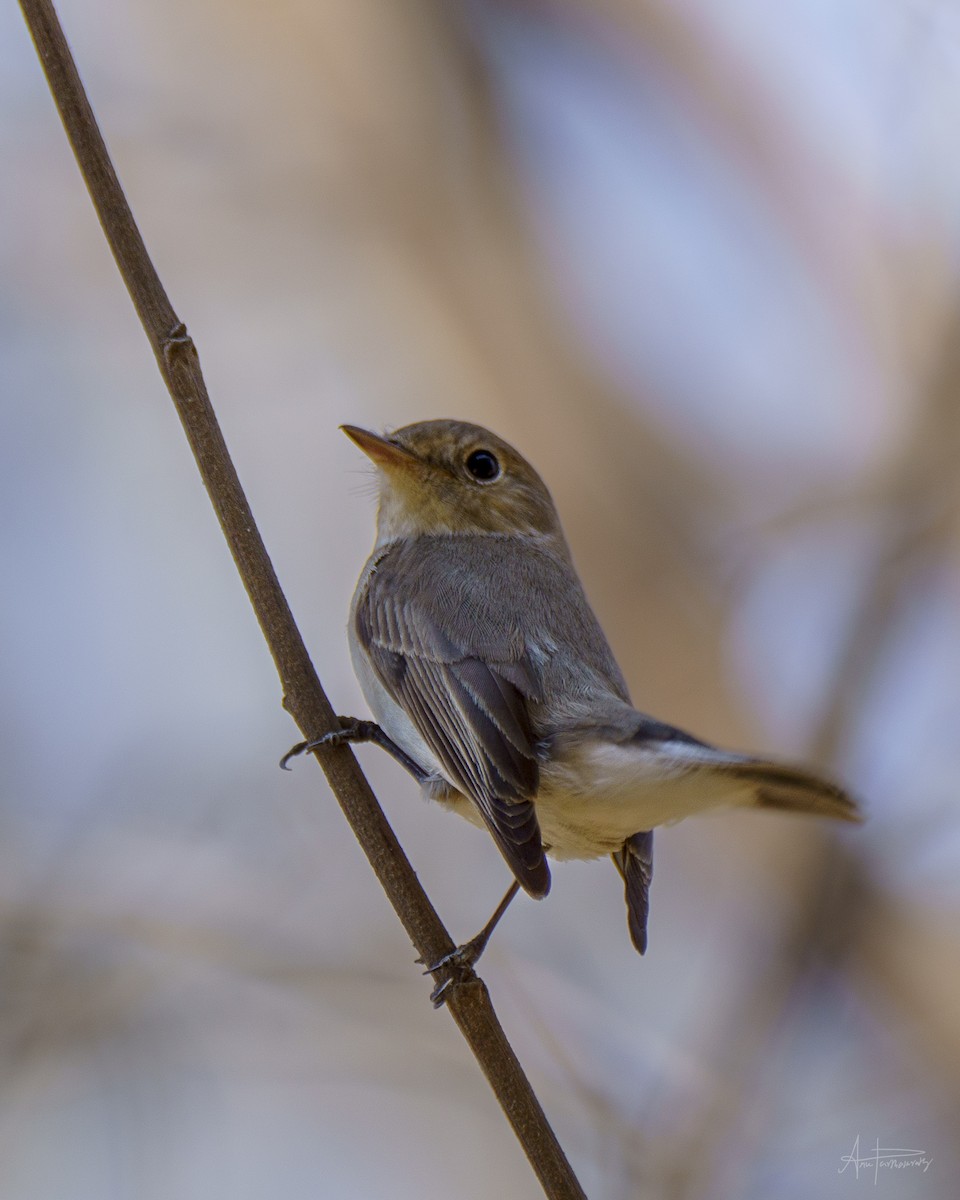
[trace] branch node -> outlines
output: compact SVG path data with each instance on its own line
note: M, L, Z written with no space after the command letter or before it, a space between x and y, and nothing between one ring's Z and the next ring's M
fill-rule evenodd
M186 326L182 321L178 321L161 340L160 346L166 366L171 370L176 357L197 357L197 352L192 339L188 333Z

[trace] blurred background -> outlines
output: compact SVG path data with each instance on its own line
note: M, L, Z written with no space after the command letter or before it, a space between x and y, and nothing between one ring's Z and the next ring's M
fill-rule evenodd
M409 0L61 1L60 13L142 231L173 302L196 340L225 435L321 677L340 712L365 714L344 641L348 600L374 534L369 469L337 423L383 428L443 415L486 423L527 454L551 486L589 593L642 708L718 743L820 763L864 798L869 822L848 830L775 814L723 814L659 833L648 955L631 950L619 878L609 861L559 866L548 902L518 901L497 933L481 969L505 1026L592 1200L847 1197L876 1183L877 1195L948 1200L960 1182L960 155L960 10L949 0ZM0 1193L6 1200L537 1197L540 1189L447 1013L432 1011L413 951L312 761L283 776L276 761L298 735L145 341L92 213L16 6L0 9L0 553ZM490 839L426 802L385 755L359 754L427 890L458 940L477 932L508 881ZM858 1137L862 1157L880 1146L922 1151L929 1168L841 1170Z

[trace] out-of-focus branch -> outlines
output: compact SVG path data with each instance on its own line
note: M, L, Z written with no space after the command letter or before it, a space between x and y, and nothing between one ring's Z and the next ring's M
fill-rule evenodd
M251 513L208 397L194 345L174 310L155 271L117 177L53 7L49 0L21 0L21 7L101 225L158 362L159 369L179 415L205 485L281 678L285 705L308 739L337 727L336 717L314 670ZM485 1074L548 1197L575 1199L584 1195L498 1021L483 982L474 975L448 993L447 1006ZM423 889L348 747L337 747L316 753L332 790L413 943L425 963L436 962L455 947Z
M904 605L923 566L933 560L953 534L952 518L958 504L955 464L960 442L957 399L960 394L960 307L944 331L943 350L926 390L912 435L887 478L877 505L887 514L887 540L862 588L859 611L850 619L848 636L837 657L832 682L811 742L810 761L828 764L836 761L852 729ZM859 858L824 830L819 851L795 899L794 920L781 939L781 952L759 972L736 1007L735 1025L719 1039L726 1055L721 1084L685 1133L671 1195L687 1200L714 1194L717 1155L741 1120L759 1064L767 1058L774 1031L823 965L845 957L880 905ZM874 980L883 987L883 976L875 967Z
M772 207L823 286L825 300L836 306L837 315L860 310L865 302L861 273L855 269L855 240L850 237L851 221L879 223L882 215L856 173L817 146L800 117L802 110L791 109L768 73L740 48L737 36L724 37L709 6L702 15L666 0L553 0L551 9L571 23L576 37L601 39L614 59L628 62L637 49L654 54L666 79L673 77L686 116L692 115L709 136L772 203ZM819 183L815 189L798 185L814 179ZM822 204L822 195L831 195L831 204Z

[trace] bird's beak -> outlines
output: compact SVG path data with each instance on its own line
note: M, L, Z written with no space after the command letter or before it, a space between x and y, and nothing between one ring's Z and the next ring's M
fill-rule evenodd
M412 453L397 444L364 429L344 423L340 428L377 466L386 469L396 468L410 470L420 462Z

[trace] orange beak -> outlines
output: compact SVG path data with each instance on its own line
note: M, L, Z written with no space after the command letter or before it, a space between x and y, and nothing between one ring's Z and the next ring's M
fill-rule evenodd
M386 469L397 468L409 470L419 464L419 460L407 450L384 438L356 426L345 424L339 427L377 466Z

